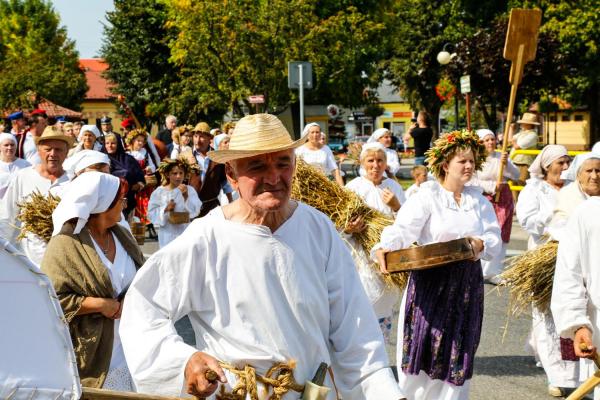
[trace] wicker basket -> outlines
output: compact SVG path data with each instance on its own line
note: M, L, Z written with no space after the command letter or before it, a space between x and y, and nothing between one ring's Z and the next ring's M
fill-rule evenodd
M145 224L144 224L136 222L130 224L132 232L132 233L137 242L140 246L144 244L145 240L145 236L146 228Z
M152 174L150 175L145 175L145 178L146 186L157 186L158 182L156 175Z
M190 222L190 217L189 212L179 212L171 211L169 214L168 219L169 223L174 224L185 224Z

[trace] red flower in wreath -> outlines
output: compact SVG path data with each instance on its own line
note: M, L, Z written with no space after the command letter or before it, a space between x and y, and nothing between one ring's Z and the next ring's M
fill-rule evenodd
M456 138L454 134L449 134L447 137L447 142L452 143L454 143Z

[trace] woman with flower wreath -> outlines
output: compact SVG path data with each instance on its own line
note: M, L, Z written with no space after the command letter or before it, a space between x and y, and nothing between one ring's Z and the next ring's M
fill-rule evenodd
M423 245L463 238L468 238L475 254L473 259L450 263L438 268L411 272L408 285L402 302L398 327L398 338L403 341L397 347L397 360L400 389L412 400L439 399L449 400L467 399L475 354L479 343L483 316L483 280L480 259L489 260L498 254L501 248L500 229L492 206L478 188L466 185L486 159L486 151L476 134L469 131L455 131L443 135L427 153L427 161L436 180L423 183L418 192L409 198L399 211L393 225L384 229L380 241L371 252L385 272L385 253L409 247L416 242Z
M184 183L190 172L191 168L185 159L165 159L160 165L158 169L161 176L161 181L162 185L152 192L149 200L148 209L148 217L153 225L160 227L158 234L158 239L160 248L165 246L180 235L189 224L190 220L199 214L202 204L194 188Z

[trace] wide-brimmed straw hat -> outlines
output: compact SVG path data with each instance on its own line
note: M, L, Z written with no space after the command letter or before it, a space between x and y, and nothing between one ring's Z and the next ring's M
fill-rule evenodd
M35 141L36 145L46 140L59 140L66 143L70 149L74 143L74 138L70 136L65 135L63 130L57 126L47 126L44 130L41 136L35 137Z
M537 115L532 113L524 113L521 119L516 122L522 124L541 125L539 124Z
M298 140L293 141L289 133L280 120L272 114L253 114L245 117L239 120L236 125L230 141L228 150L224 150L210 151L207 156L212 160L218 163L225 163L233 160L286 150L293 149L298 147L305 143L307 136L304 136Z
M200 122L196 124L196 125L192 130L192 132L203 133L211 135L210 134L210 126L205 122Z

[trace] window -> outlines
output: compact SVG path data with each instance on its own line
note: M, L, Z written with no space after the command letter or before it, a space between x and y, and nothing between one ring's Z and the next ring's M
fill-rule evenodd
M568 115L562 115L561 120L561 121L566 122L570 121L570 116Z
M574 121L584 121L584 116L582 115L575 115L574 117Z

